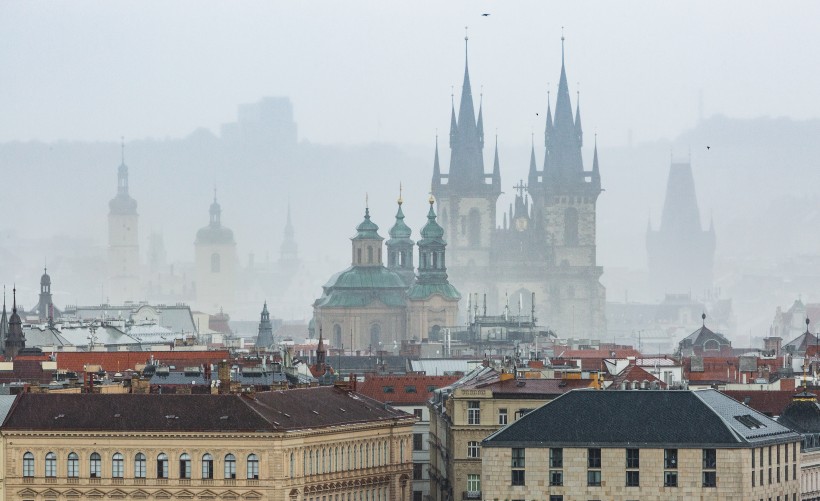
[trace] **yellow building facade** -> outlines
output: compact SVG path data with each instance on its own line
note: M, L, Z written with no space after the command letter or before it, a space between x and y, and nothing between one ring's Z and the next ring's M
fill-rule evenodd
M310 501L409 500L413 417L363 396L330 387L281 392L258 393L253 397L230 395L20 395L11 410L2 431L4 500L122 499L216 499Z

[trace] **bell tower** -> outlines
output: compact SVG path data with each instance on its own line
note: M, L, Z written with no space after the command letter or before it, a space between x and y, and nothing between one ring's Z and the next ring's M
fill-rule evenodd
M138 301L141 295L140 284L139 241L137 203L129 194L129 185L128 168L124 160L124 139L121 145L121 163L118 169L117 195L109 202L108 231L108 268L109 288L108 293L109 301L115 303L122 303L126 301Z

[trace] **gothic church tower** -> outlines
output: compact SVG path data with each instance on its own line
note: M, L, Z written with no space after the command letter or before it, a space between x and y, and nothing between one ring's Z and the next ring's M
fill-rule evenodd
M108 231L108 268L109 288L107 296L112 304L120 304L126 301L139 301L140 297L140 272L137 203L129 194L129 187L128 168L124 161L124 142L122 148L122 160L118 170L118 183L116 196L109 202Z
M501 192L500 174L497 162L492 173L485 173L483 154L484 141L483 110L480 102L477 120L475 113L466 50L468 38L465 36L465 68L459 109L457 119L455 108L451 107L451 119L449 143L451 152L448 172L442 174L439 163L438 141L436 147L432 180L432 193L437 200L441 225L444 229L444 238L451 250L450 268L452 279L462 290L477 290L482 279L480 270L490 266L492 235L496 225L496 204Z

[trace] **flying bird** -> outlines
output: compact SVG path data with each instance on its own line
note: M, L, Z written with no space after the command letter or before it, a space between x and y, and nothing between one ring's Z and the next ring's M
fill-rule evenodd
M708 146L706 146L707 150L710 150L710 146L706 145Z
M490 16L490 13L483 13L482 16L485 17Z

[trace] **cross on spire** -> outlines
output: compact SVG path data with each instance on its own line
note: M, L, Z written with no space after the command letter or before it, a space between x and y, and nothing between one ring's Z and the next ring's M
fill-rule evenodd
M518 191L520 196L523 196L523 192L527 189L527 185L523 184L523 180L520 180L518 184L513 186L513 189L515 189Z

